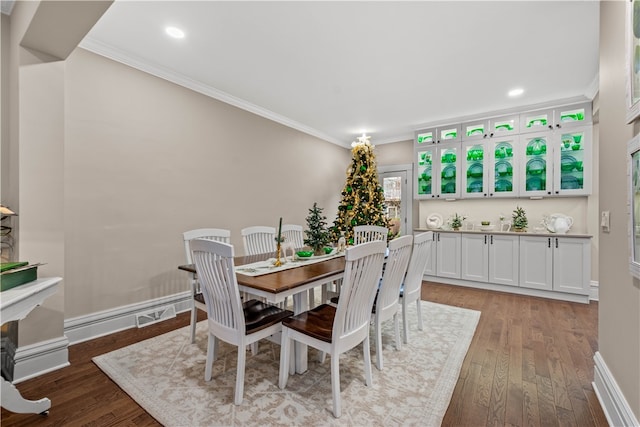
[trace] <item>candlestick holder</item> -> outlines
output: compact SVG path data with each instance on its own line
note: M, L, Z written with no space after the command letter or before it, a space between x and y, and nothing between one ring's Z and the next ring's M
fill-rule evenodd
M281 244L280 242L277 243L276 254L276 258L273 264L274 266L278 267L282 265L281 256L282 255Z

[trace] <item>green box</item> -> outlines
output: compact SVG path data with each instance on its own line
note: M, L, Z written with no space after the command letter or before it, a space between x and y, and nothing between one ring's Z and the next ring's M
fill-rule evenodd
M21 285L33 281L37 279L37 265L27 266L28 262L23 262L21 263L9 263L12 264L18 264L10 268L9 268L3 264L0 268L2 269L2 273L0 275L0 291L4 291Z

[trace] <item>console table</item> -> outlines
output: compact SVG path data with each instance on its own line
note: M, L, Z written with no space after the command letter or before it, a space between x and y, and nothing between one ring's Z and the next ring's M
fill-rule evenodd
M0 293L0 316L2 324L12 321L23 319L37 306L42 304L44 300L56 292L62 279L58 277L44 278L7 290ZM0 377L1 385L0 405L10 411L17 413L31 413L42 414L47 412L51 406L51 401L47 398L32 401L24 399L14 385L10 382Z

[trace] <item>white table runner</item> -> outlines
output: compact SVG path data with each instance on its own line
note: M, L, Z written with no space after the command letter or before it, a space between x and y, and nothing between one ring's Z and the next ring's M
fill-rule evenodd
M249 276L257 276L285 270L319 262L338 257L344 256L344 252L338 253L333 252L327 255L314 256L307 258L298 258L296 255L294 260L289 259L285 262L284 258L281 259L282 265L277 267L273 265L275 258L271 258L267 260L257 262L234 267L237 273Z

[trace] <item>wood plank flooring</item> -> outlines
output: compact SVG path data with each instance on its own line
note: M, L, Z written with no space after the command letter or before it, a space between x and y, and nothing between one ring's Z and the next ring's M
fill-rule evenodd
M461 370L443 426L608 426L591 384L593 377L593 356L597 348L598 303L593 302L587 305L425 282L422 295L425 300L482 311L477 330ZM3 427L18 426L153 426L160 425L94 365L90 358L189 324L188 313L182 313L176 318L139 329L132 329L71 346L69 350L70 366L18 384L17 388L27 399L51 398L52 406L48 416L17 414L1 409L0 422Z

